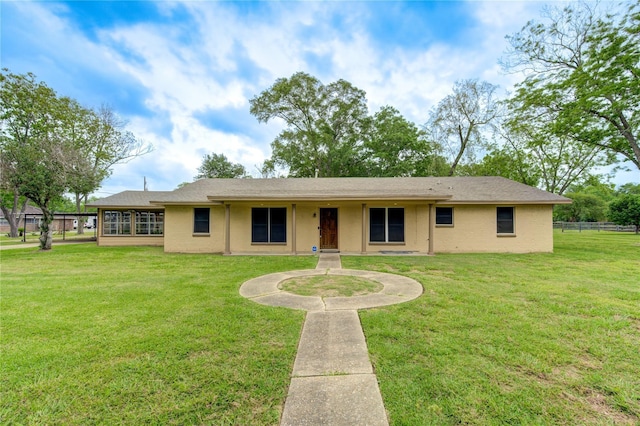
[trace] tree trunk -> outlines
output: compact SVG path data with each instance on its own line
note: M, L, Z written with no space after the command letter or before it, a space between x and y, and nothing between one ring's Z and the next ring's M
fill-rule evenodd
M77 216L77 228L76 230L78 235L83 235L84 233L84 226L86 219L85 217L81 216ZM76 212L80 213L81 211L81 202L82 198L81 194L76 193L75 196L76 208Z
M40 241L40 250L51 250L52 246L52 231L50 226L53 220L53 213L46 209L41 207L43 215L43 219L40 228L41 234L39 239Z
M0 207L9 225L10 229L9 236L12 238L17 238L19 235L19 231L18 231L21 219L24 220L24 216L28 200L25 198L21 206L19 206L19 194L16 192L14 192L13 201L13 205L10 211L3 203ZM26 222L25 224L25 233L26 231ZM18 208L20 209L18 214Z

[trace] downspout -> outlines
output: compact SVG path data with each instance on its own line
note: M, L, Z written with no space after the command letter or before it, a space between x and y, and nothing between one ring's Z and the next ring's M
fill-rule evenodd
M362 227L361 248L361 254L366 254L366 205L364 202L362 205Z
M434 255L434 241L435 219L435 206L433 203L429 205L429 226L428 249L428 255Z
M230 204L225 204L225 246L224 253L225 255L229 255L231 254L230 247Z
M296 204L292 204L292 243L291 254L296 256L297 252L297 247L296 243L297 235L296 212Z

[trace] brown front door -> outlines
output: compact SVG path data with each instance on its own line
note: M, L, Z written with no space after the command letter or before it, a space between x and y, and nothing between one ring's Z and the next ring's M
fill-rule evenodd
M320 249L338 249L338 208L320 208Z

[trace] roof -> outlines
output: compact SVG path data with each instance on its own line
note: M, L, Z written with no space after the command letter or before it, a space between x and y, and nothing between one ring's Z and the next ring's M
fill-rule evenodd
M204 179L191 183L173 191L127 191L93 202L90 207L147 207L166 205L197 205L235 201L368 201L375 200L430 201L442 204L560 204L571 203L570 199L501 177L409 177L407 178L286 178L264 179Z
M172 191L131 191L129 190L91 202L87 207L110 208L120 208L124 207L133 208L145 208L158 207L151 204L150 200L164 197L172 193Z
M81 212L83 213L71 212L54 212L54 219L72 219L77 216L91 216L96 214L95 212L93 213ZM27 204L25 211L24 216L43 216L42 210L38 207ZM0 219L5 219L4 211L0 210ZM20 214L19 210L16 214Z
M42 210L40 208L27 204L25 211L25 215L40 215L42 214ZM0 209L0 218L5 218L4 212ZM19 214L20 210L18 209L17 213Z

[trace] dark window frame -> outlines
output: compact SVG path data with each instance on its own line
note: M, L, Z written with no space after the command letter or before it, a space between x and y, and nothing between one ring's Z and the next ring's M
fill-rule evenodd
M454 226L454 207L441 207L435 206L435 225L440 226ZM448 210L448 214L444 212Z
M287 207L253 207L251 211L251 244L287 244Z
M369 207L369 242L376 244L405 244L405 211L404 207ZM379 222L382 218L382 223Z
M195 207L193 215L193 234L210 234L210 208L201 208Z
M497 234L502 235L511 235L515 234L515 207L511 206L500 206L496 208L496 226Z

